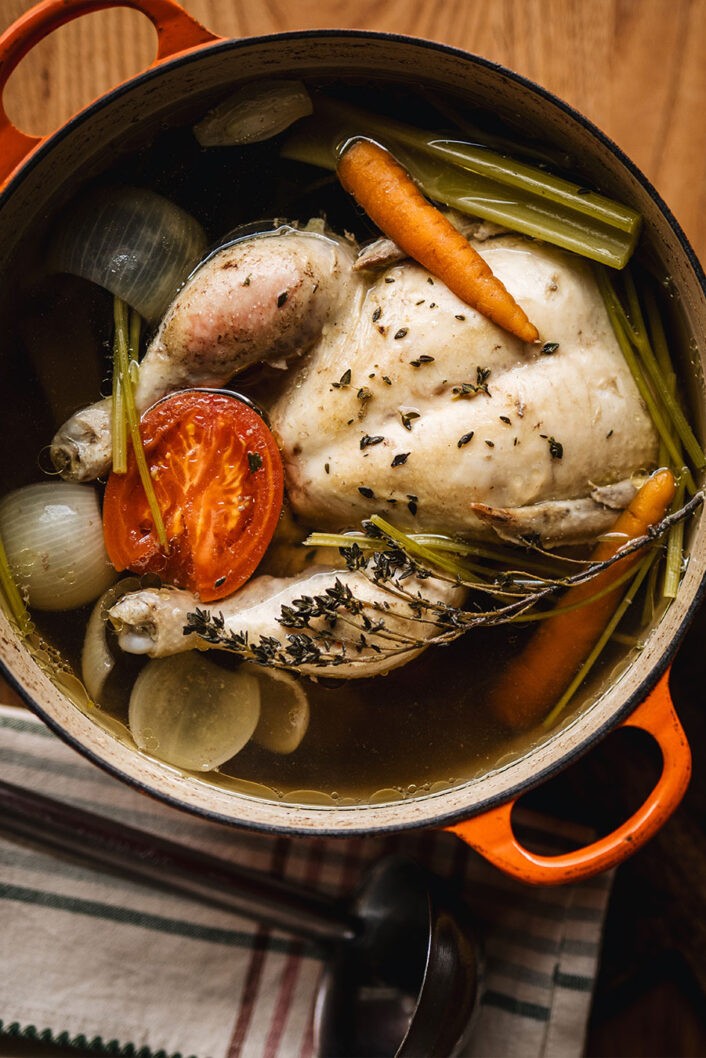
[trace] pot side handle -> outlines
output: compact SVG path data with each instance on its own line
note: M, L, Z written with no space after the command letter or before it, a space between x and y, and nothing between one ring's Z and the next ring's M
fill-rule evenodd
M523 882L536 885L558 885L583 880L620 864L657 832L680 803L688 785L691 773L691 754L685 734L674 709L669 689L669 668L651 693L620 726L641 728L655 739L662 753L662 771L656 784L644 803L633 815L612 833L581 849L554 856L539 855L526 849L519 843L512 829L511 815L516 801L511 801L480 815L447 828L505 873Z
M153 24L157 33L157 52L153 66L186 50L222 39L214 35L194 19L174 0L75 0L43 0L14 22L0 37L0 187L4 184L20 163L48 137L28 135L15 127L7 116L2 100L2 94L9 78L19 63L32 48L56 29L82 15L117 6L133 8L147 17Z

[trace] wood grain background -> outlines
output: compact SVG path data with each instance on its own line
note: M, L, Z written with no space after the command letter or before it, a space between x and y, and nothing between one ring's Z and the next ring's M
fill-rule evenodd
M683 226L702 260L706 257L706 62L706 0L370 0L184 0L185 8L215 33L239 37L310 28L358 28L397 32L432 39L473 51L527 76L574 105L614 139L655 184ZM30 132L49 132L102 91L145 67L154 54L154 32L144 16L108 1L109 10L84 17L52 35L30 53L10 79L5 92L6 109L16 124ZM30 0L0 0L0 27L4 28L31 6Z

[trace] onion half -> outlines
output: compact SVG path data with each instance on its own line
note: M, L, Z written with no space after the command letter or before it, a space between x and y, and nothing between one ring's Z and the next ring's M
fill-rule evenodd
M83 645L81 659L82 681L92 701L97 703L102 702L104 688L107 680L116 665L116 656L111 649L109 640L110 628L107 616L109 609L126 593L138 590L142 584L138 577L126 577L111 586L97 601L87 624ZM120 650L117 657L122 660L124 656Z
M260 687L260 719L253 735L253 741L269 751L280 754L290 754L297 749L305 735L309 725L310 709L307 694L301 682L289 673L279 670L260 667L252 664L244 664L240 671L251 673L258 679Z
M101 513L97 492L91 487L63 481L55 481L29 485L12 491L0 500L0 533L15 582L31 608L47 611L74 609L94 601L116 579L116 572L109 560L104 546Z
M151 660L137 678L130 698L129 727L138 748L176 767L191 771L209 771L219 766L239 752L250 739L257 726L260 710L260 692L257 678L241 669L233 672L220 667L195 651L169 657Z
M302 82L289 80L264 80L245 85L206 115L194 128L194 134L200 145L206 147L240 145L262 141L273 137L301 118L314 112L310 95Z
M179 289L205 252L206 237L199 223L185 211L160 195L150 190L127 187L102 189L91 193L67 214L50 247L49 262L54 270L79 275L103 287L127 303L148 321L153 322L161 317Z

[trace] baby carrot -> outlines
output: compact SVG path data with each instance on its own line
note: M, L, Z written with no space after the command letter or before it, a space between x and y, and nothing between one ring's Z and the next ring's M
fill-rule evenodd
M618 584L613 591L605 591L640 559L643 550L639 548L590 579L567 590L560 602L561 607L575 606L601 592L605 593L577 608L543 619L525 648L509 662L491 693L490 706L495 716L508 728L517 730L529 727L543 718L566 689L599 638L620 601L623 584ZM613 557L627 542L645 534L650 527L665 518L675 493L675 481L671 470L664 468L655 472L639 490L629 505L619 516L612 530L596 547L592 556L594 561L601 562Z
M387 237L391 239L406 253L439 279L464 302L524 342L536 342L540 338L537 329L481 256L436 207L426 199L408 173L389 152L372 141L360 138L346 145L338 161L337 171L340 182Z

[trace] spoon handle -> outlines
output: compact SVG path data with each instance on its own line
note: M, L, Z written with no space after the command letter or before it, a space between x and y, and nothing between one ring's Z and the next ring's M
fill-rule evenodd
M321 893L313 894L303 887L268 874L244 867L143 831L0 780L0 832L32 842L81 860L92 866L234 913L316 943L336 943L353 939L360 931L360 923L340 901Z

